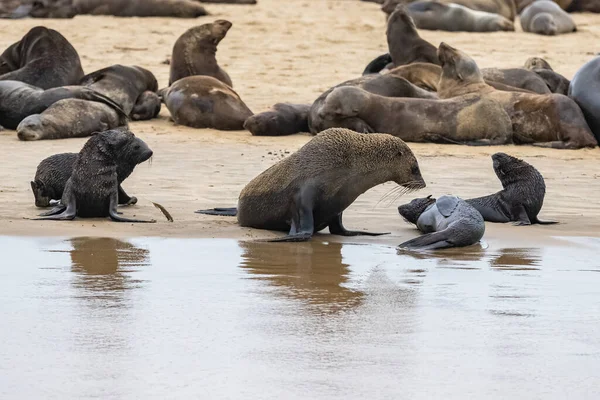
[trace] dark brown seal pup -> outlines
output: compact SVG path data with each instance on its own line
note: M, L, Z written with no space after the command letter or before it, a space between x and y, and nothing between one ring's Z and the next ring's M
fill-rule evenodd
M125 114L121 106L111 99L96 91L90 88L79 86L68 86L55 88L44 90L21 82L13 81L0 81L0 124L6 128L11 129L16 129L20 122L27 117L34 114L39 114L58 101L64 99L72 98L95 101L103 103L111 107L121 114Z
M61 200L66 184L72 173L74 165L77 159L78 153L61 153L49 157L45 159L38 165L35 177L31 184L32 189L37 207L46 207L50 206L52 200ZM121 185L131 174L136 166L146 161L152 156L152 152L145 142L139 140L132 140L117 150L115 155L118 186L118 204L127 205L132 205L137 203L137 198L129 196L124 190Z
M212 23L206 24L191 28L178 38L174 45L170 65L170 72L169 85L185 77L196 75L204 75L211 76L223 82L233 88L232 82L228 74L217 64L216 57L217 46L225 36L233 24L225 20L218 20Z
M551 92L566 95L568 95L568 92L570 81L560 74L554 71L548 62L542 58L532 57L527 60L524 66L524 68L532 71L542 78Z
M237 209L199 211L213 215L237 215L240 226L288 232L287 236L273 241L307 241L315 233L328 227L331 234L347 236L379 234L346 230L342 223L342 213L363 193L373 187L392 180L407 190L422 189L425 185L417 161L409 147L401 140L390 135L380 134L363 135L344 129L330 129L316 136L299 150L271 167L252 180L240 193Z
M554 35L573 32L577 30L576 25L572 18L554 2L547 0L539 0L526 7L520 15L520 20L523 31L545 35Z
M251 132L255 136L276 136L289 135L301 132L309 132L308 121L308 117L311 106L312 105L283 103L278 103L273 106L271 110L250 116L244 123L244 128Z
M497 153L492 156L494 170L504 189L489 196L465 200L472 206L479 211L485 220L491 222L509 222L514 221L516 225L547 224L555 224L556 222L547 222L538 220L538 215L542 207L546 188L542 175L531 165L519 159L503 153Z
M33 28L19 41L8 47L0 57L0 80L11 80L20 81L44 89L48 89L62 86L77 85L84 74L78 53L64 36L54 30L39 26Z
M195 128L211 128L221 130L243 130L244 122L253 114L240 97L231 87L213 77L197 75L180 79L168 88L161 90L163 100L170 112L172 118L175 123Z
M580 107L596 139L600 141L600 57L595 57L580 68L576 73L570 84L568 94Z
M76 216L87 218L109 217L115 222L157 222L131 219L121 217L117 211L119 187L118 176L118 155L127 146L142 148L146 146L146 157L150 157L152 152L141 139L135 137L131 132L117 129L100 133L91 137L78 154L72 168L72 173L65 186L60 205L41 215L44 220L73 220Z

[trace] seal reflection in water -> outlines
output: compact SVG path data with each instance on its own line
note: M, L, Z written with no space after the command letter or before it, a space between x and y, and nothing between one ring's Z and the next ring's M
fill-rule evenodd
M305 241L310 239L314 233L329 227L330 233L343 236L376 235L381 234L346 230L342 222L342 213L363 193L375 186L392 180L399 185L397 191L410 191L426 187L417 162L411 150L402 140L386 134L360 134L346 129L332 128L320 133L295 153L271 167L252 180L241 192L237 208L202 210L197 213L212 215L237 216L240 226L279 231L288 231L289 235L272 241Z

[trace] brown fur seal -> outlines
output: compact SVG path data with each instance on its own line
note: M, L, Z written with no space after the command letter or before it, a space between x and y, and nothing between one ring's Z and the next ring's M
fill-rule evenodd
M163 100L170 112L174 123L195 128L211 128L221 130L243 130L244 122L253 114L240 97L231 87L212 77L208 76L197 75L180 79L168 88L161 91Z
M73 167L77 159L78 153L61 153L49 157L43 160L38 166L34 180L31 185L37 207L47 207L51 205L51 200L61 200L67 182L73 171ZM132 205L137 203L137 198L129 196L123 189L121 185L123 181L129 177L137 165L146 161L152 156L152 152L143 141L133 140L126 145L118 149L115 157L117 169L118 193L118 204L127 205Z
M551 92L542 78L532 71L521 68L510 68L506 69L488 68L483 68L481 71L483 78L487 81L499 82L511 86L539 94L549 94Z
M19 41L8 47L0 57L0 80L11 80L20 81L44 89L48 89L62 86L77 85L84 74L78 53L68 41L57 31L40 26L33 28Z
M10 129L16 129L20 122L28 116L41 113L53 104L60 100L73 98L100 102L110 106L122 115L126 115L120 105L108 97L88 87L76 86L67 86L43 90L21 82L13 81L0 81L0 125Z
M360 87L368 92L388 97L436 98L436 94L419 88L403 78L389 74L384 75L367 75L353 80L347 81L330 89L317 98L311 107L308 122L311 133L315 134L332 127L340 127L350 129L357 132L366 133L381 132L388 133L388 132L374 130L362 120L358 118L328 119L323 119L321 115L321 109L325 101L332 91L339 87L352 86Z
M76 216L88 218L110 217L113 221L122 222L157 222L130 219L121 217L117 211L119 187L117 174L118 168L118 155L127 146L145 148L145 154L149 158L153 153L142 140L136 137L130 132L117 129L100 133L91 137L78 154L72 168L72 173L67 182L59 205L48 212L40 215L46 220L73 220Z
M436 53L437 49L428 42L420 37L415 26L414 22L405 6L399 5L391 15L388 20L386 33L389 51L394 66L399 66L419 62L425 62L439 65L439 61Z
M576 25L572 18L554 2L547 0L539 0L526 7L520 15L520 20L523 31L545 35L554 35L573 32L577 30Z
M466 200L469 204L479 211L485 220L491 222L509 222L514 221L516 225L547 224L553 224L557 222L546 222L538 220L538 215L542 207L546 189L543 177L534 167L524 161L503 153L497 153L492 156L494 170L504 189L488 196Z
M553 70L549 63L544 59L536 57L532 57L527 60L524 66L524 68L532 71L544 80L550 92L559 94L568 95L568 90L571 82L563 76Z
M407 190L414 190L426 187L416 159L408 146L401 140L390 135L380 134L363 135L344 129L330 129L316 136L299 150L271 167L252 180L240 193L237 209L220 209L201 211L213 215L237 215L240 226L288 232L288 235L274 241L307 241L317 232L329 227L331 234L347 236L379 234L346 230L342 223L342 213L363 193L373 187L392 180Z
M440 3L447 4L455 4L467 7L472 10L498 14L510 21L514 21L517 14L514 0L436 0ZM419 0L385 0L382 6L382 10L387 14L391 14L394 10L397 4L410 4Z
M584 65L577 71L570 84L568 94L580 107L596 139L600 141L600 57L595 57Z
M148 90L142 93L137 99L135 104L131 112L131 119L135 121L148 120L157 117L160 112L162 103L160 97L154 91Z
M112 108L102 103L76 99L63 99L53 104L41 113L31 115L21 121L16 129L18 138L24 141L51 139L58 139L90 136L96 132L100 132L128 124L126 118L122 117Z
M228 74L217 64L216 57L217 46L225 36L233 24L225 20L218 20L214 22L198 26L190 29L180 36L174 45L170 65L170 72L169 85L185 77L196 75L204 75L211 76L223 82L233 88L232 82Z
M553 69L549 63L544 59L539 57L531 57L526 60L526 61L524 65L524 68L529 70L544 69L553 71Z
M541 95L524 93L498 91L486 84L476 63L464 53L443 43L439 47L438 54L442 63L443 72L438 93L441 98L449 98L466 94L479 95L482 100L491 101L503 107L511 119L513 142L519 144L530 144L542 147L548 147L564 149L576 149L586 147L594 147L598 144L589 128L581 111L575 102L566 96L558 94Z
M414 21L417 28L429 30L457 31L474 32L513 31L515 30L513 22L498 14L481 11L476 11L464 6L457 4L444 4L433 1L419 1L409 4L408 9L411 16Z
M255 136L277 136L288 135L301 132L309 132L308 121L308 117L311 105L282 103L278 103L273 106L271 110L251 116L244 122L244 128L251 132Z

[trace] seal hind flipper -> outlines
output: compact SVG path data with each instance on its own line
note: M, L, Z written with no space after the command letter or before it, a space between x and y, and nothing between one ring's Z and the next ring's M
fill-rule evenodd
M126 121L129 121L130 117L123 109L121 105L120 105L112 99L105 95L99 92L89 88L84 88L87 89L82 94L84 100L96 101L107 105L112 108L118 113L120 117Z
M61 213L66 210L67 207L61 204L58 204L58 205L54 207L50 210L40 214L38 215L43 217L56 215Z
M559 222L557 221L545 221L541 220L536 217L534 221L532 221L533 223L543 225L548 225L559 224Z
M73 220L76 215L76 209L74 201L67 206L60 205L45 213L40 214L41 218L35 218L32 220Z
M390 53L385 53L385 54L378 56L367 65L362 74L362 75L377 74L387 67L387 65L393 62Z
M455 245L449 241L447 229L439 232L428 233L400 244L399 248L417 249L426 250L442 249L443 248L455 247Z
M228 216L233 217L237 216L237 207L233 207L229 208L216 208L204 210L199 210L195 211L195 213L207 215L224 216Z
M307 233L291 234L281 237L270 239L261 239L255 241L257 242L304 242L310 240L312 237L312 233L308 233L306 232Z
M459 206L459 201L457 197L453 196L440 196L436 202L436 206L441 214L445 217L449 217L455 210Z
M380 233L361 231L352 231L348 230L343 226L342 219L342 212L337 217L333 218L331 222L328 224L329 230L332 235L349 236L378 236L390 234L389 232L384 233Z

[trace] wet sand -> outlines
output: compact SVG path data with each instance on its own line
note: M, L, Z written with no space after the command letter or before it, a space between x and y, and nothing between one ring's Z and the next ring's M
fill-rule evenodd
M261 0L258 6L206 5L213 15L195 20L154 19L122 19L107 17L78 17L72 20L46 20L0 21L0 47L7 47L38 23L57 29L68 38L79 52L86 73L116 63L140 65L154 71L161 87L167 84L169 67L162 62L170 55L173 42L189 27L221 18L232 20L234 26L219 46L218 61L231 75L236 90L254 112L260 112L277 102L310 103L329 87L359 75L372 58L386 51L385 17L376 4L358 1ZM31 221L23 219L37 216L29 184L40 161L47 156L60 152L79 150L86 139L31 142L20 142L13 131L0 132L0 167L2 171L0 190L0 234L127 237L136 236L243 238L267 237L275 234L236 227L235 220L193 214L195 209L235 205L239 192L248 181L287 154L296 150L310 139L309 135L272 138L254 138L247 132L222 132L179 127L168 121L168 111L164 108L158 120L131 124L132 130L149 143L155 152L152 164L142 164L124 184L126 191L140 200L139 205L124 210L125 215L158 219L159 223L151 225L116 224L106 220L81 220L65 223ZM415 235L415 231L397 216L396 206L416 196L451 194L466 197L485 195L501 189L492 169L490 155L500 150L523 158L537 167L545 177L548 189L541 218L561 221L557 226L518 228L488 224L486 238L491 244L549 243L550 237L564 235L597 235L600 225L599 149L570 151L511 146L475 148L450 145L410 144L420 163L428 187L420 192L391 201L379 201L393 186L389 184L378 187L361 196L344 214L348 228L393 232L390 237L359 240L375 243L397 244ZM579 32L555 37L545 37L521 32L478 34L422 31L422 36L435 44L444 41L470 53L482 67L520 67L529 56L544 56L556 70L571 78L577 69L597 52L597 37L600 33L600 15L576 14ZM150 201L161 203L174 215L175 223L167 223Z

